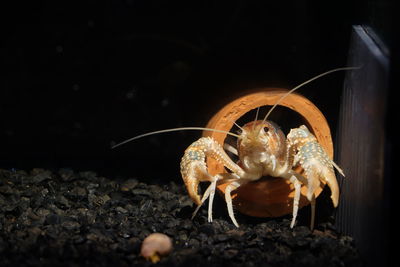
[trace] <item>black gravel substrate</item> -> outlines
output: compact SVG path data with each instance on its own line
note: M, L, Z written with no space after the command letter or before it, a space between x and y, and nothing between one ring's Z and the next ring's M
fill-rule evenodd
M194 220L190 220L194 207L187 195L183 184L170 183L166 184L146 184L135 179L113 180L102 177L93 172L75 172L69 169L62 169L57 172L40 169L34 169L28 173L24 171L0 170L0 266L147 266L154 265L139 256L141 241L152 232L161 232L173 238L174 250L170 255L162 259L156 266L332 266L363 266L352 238L338 233L330 223L321 224L313 233L305 226L297 226L290 230L288 218L262 220L255 222L240 216L240 228L236 228L225 215L217 216L212 223L208 223L206 208L202 208Z

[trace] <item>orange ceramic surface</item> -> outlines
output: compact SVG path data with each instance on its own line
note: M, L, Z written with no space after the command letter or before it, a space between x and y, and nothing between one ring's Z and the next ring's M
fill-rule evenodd
M290 182L280 178L265 177L257 181L242 186L232 194L234 204L236 209L242 213L247 215L259 217L276 217L292 213L294 189ZM220 130L229 131L232 127L234 122L248 112L262 106L273 106L287 91L286 89L276 88L265 88L239 98L229 103L217 112L211 119L206 127ZM289 108L302 116L306 125L313 133L319 142L331 158L333 157L333 145L329 126L322 112L311 102L306 98L298 94L294 93L284 98L279 105ZM207 158L208 172L214 174L226 172L222 165L212 158ZM223 144L226 137L225 133L210 132L203 132L203 136L211 136L221 144ZM306 198L306 188L302 186L302 194L300 200L299 207L309 204ZM227 184L219 184L218 189L222 194ZM316 193L316 197L321 193L324 183L322 182L321 187ZM301 168L297 171L301 172Z

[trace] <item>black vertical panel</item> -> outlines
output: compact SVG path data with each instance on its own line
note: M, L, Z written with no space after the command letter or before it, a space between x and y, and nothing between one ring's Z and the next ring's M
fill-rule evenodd
M342 231L353 236L358 247L370 266L385 266L386 257L385 253L386 237L384 224L385 206L385 183L387 183L385 169L385 122L388 82L389 62L387 52L374 34L372 29L354 25L349 54L349 66L360 66L360 69L348 72L345 79L338 136L338 143L336 151L339 164L343 167L346 177L341 182L341 203L339 204L337 224Z

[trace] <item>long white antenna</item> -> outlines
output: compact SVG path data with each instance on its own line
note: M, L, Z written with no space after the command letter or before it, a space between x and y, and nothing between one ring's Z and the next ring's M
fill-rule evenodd
M298 85L289 91L280 98L268 112L264 118L263 120L263 124L265 122L271 113L282 100L290 94L307 84L321 77L329 74L334 72L346 70L353 70L361 68L359 67L340 67L342 68L338 68L327 71L312 78Z
M245 131L241 126L234 121L230 119L227 120L229 120L237 127L243 132Z
M226 131L213 129L209 128L197 127L179 127L181 128L176 128L160 130L147 133L136 136L132 138L126 140L117 144L112 146L111 148L113 149L117 147L132 141L148 136L162 133L166 133L170 132L188 130L194 130L211 131L215 132L224 133L235 137L240 138L240 136L236 134Z
M255 126L255 124L258 119L258 118L260 107L257 107L256 115L254 120L252 129L254 132Z

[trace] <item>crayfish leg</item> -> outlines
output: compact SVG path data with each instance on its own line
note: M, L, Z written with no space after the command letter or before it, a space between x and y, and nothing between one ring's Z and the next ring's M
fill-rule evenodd
M233 223L236 227L240 227L239 226L235 218L233 210L233 207L231 195L231 191L235 190L238 186L236 186L232 183L228 185L225 190L225 199L227 206L229 216L231 219Z
M192 215L191 219L193 220L203 203L209 198L208 213L208 222L212 222L212 206L214 198L216 186L218 180L217 178L213 180L206 190L201 200L200 204L198 204L195 210Z
M290 182L293 183L295 189L295 193L293 203L292 221L291 222L290 228L293 228L295 224L298 212L299 207L299 203L301 191L301 184L298 179L294 176L293 176L290 178Z
M225 189L225 200L227 205L228 213L228 214L231 219L233 223L236 227L239 227L239 225L236 220L234 215L232 199L231 194L231 192L235 190L248 181L244 180L236 179L231 179ZM235 174L231 174L229 175L233 175Z
M313 231L315 222L315 213L316 201L315 194L313 194L310 203L311 201L311 217L310 226L310 230Z

